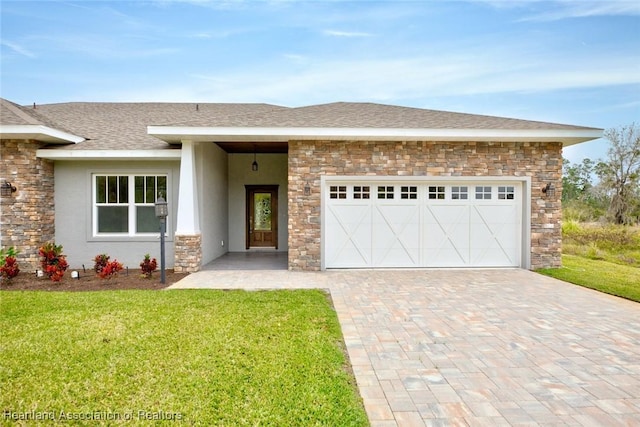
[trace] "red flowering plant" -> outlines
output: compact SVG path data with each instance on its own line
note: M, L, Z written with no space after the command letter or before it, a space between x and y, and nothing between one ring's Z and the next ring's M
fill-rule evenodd
M8 247L10 248L0 250L0 277L9 280L17 276L20 270L17 261L16 256L19 252L13 247Z
M100 278L105 279L110 279L118 274L117 273L123 269L123 265L116 260L107 262L101 270L99 274L98 274Z
M44 272L51 280L56 282L61 280L68 266L65 255L62 254L63 245L56 245L55 242L48 242L39 248L39 252L41 265Z
M142 276L147 279L151 278L152 274L157 268L157 261L155 258L151 259L149 254L146 254L143 261L140 263L140 267L142 272Z
M106 254L100 254L95 256L94 261L94 271L99 275L102 271L109 261L110 257Z

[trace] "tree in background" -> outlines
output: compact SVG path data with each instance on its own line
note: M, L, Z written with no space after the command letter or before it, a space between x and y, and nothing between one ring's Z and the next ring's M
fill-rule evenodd
M592 182L592 176L595 165L591 159L585 158L581 164L571 164L568 159L563 159L563 188L562 201L577 200L583 200L588 197L589 191L593 186Z
M610 141L607 160L598 162L594 170L600 180L600 184L610 195L609 215L615 224L630 224L638 221L640 212L640 128L633 122L632 124L615 128L607 129L603 135Z
M563 188L562 197L563 215L565 219L586 222L598 221L605 215L609 202L609 197L599 184L592 183L596 177L594 171L596 164L593 160L586 158L579 164L571 164L568 159L563 159Z

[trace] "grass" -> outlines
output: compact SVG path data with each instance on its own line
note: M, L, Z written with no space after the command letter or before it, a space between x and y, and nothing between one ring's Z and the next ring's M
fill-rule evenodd
M2 294L0 317L2 344L0 351L0 404L4 412L39 414L60 420L61 411L72 416L98 418L102 425L117 423L147 424L146 417L183 421L188 425L332 425L365 426L368 422L343 350L340 327L328 297L324 292L306 290L261 292L193 290L189 291L122 291L85 293L43 292L6 292Z
M640 228L636 227L609 225L587 225L571 221L565 221L562 226L563 238L563 254L575 255L595 260L603 260L617 264L634 266L640 268Z
M610 225L587 225L572 221L565 221L562 226L563 238L563 245L562 268L546 269L539 269L538 272L555 278L617 296L640 302L640 228Z
M613 295L623 297L640 303L640 268L630 266L626 266L600 260L595 260L573 255L562 255L563 267L559 268L539 269L537 272L565 281L593 289Z

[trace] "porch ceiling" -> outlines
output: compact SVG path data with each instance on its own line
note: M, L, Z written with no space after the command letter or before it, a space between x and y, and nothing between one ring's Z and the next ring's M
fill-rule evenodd
M275 142L217 142L216 144L228 153L288 153L288 142L284 141L277 141Z

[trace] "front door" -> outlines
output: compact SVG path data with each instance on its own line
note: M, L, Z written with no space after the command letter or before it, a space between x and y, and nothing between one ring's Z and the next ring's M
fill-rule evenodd
M278 232L277 227L278 185L246 185L246 204L247 208L246 217L246 250L255 247L272 247L277 249L278 246L277 241Z

